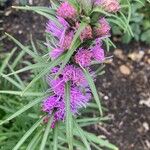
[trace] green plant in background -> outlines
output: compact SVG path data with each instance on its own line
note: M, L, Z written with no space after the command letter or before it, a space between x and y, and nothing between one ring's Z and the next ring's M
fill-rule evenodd
M49 149L58 150L56 149L64 150L69 149L70 150L74 149L89 150L94 148L100 150L103 148L117 150L118 148L109 142L106 138L96 135L85 130L86 127L100 123L102 123L110 118L102 116L104 108L101 106L101 102L94 83L95 77L104 73L104 61L105 63L104 51L102 47L102 42L104 42L108 51L110 46L114 46L109 37L110 26L108 22L112 23L120 27L125 32L133 36L133 34L129 24L130 15L124 15L124 9L130 8L130 3L126 3L122 6L121 10L117 13L120 8L118 1L112 1L114 5L110 5L109 1L101 3L99 0L94 1L88 0L84 1L68 0L67 3L60 3L51 1L51 8L41 7L34 7L28 6L15 8L26 10L30 10L44 16L49 19L46 30L46 45L44 41L40 50L31 38L31 46L25 46L9 34L5 34L18 45L19 49L14 48L11 53L7 55L2 64L0 70L1 87L0 92L1 95L0 100L0 110L2 113L0 120L0 147L5 150L9 149L18 150L32 150L37 149L44 150ZM89 67L94 64L98 64L99 68L95 71L91 71ZM80 111L82 115L78 116L78 108L81 108L87 105L87 109L81 109ZM47 81L51 87L49 88L45 80L47 75ZM58 79L61 79L61 82L52 82ZM92 116L94 112L97 117ZM69 65L69 72L67 69ZM87 99L94 99L90 101Z
M133 32L134 36L132 36L126 32L125 34L122 34L122 30L117 27L113 23L112 28L113 35L117 35L121 36L122 40L122 42L127 43L128 43L132 40L145 42L146 44L150 44L150 8L150 2L146 0L130 0L130 8L129 8L130 12L129 17L130 17L130 21L129 23ZM124 11L124 14L128 15L127 14L129 11L126 11L126 8ZM122 0L121 3L122 3L126 2Z

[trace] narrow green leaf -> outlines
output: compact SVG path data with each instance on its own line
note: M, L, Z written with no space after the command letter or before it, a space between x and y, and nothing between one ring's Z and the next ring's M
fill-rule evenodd
M20 147L26 140L33 132L42 122L43 120L43 118L40 119L29 129L19 141L13 149L14 150L18 150Z
M95 143L100 145L101 147L105 147L112 150L118 150L118 148L114 145L110 143L109 142L109 141L103 139L99 137L98 137L95 135L91 133L84 131L84 133L87 138L87 140L88 138L90 142L91 141Z
M15 59L11 66L13 67L11 68L15 68L20 60L21 60L24 55L25 55L25 51L21 51Z
M55 127L54 132L53 145L53 150L58 150L58 124L56 124Z
M64 56L66 55L63 55L61 56L57 59L54 60L46 66L47 67L43 69L45 70L43 70L36 76L34 78L28 85L24 90L22 94L24 95L27 90L38 80L45 75L54 67L61 63L64 59Z
M102 108L98 94L93 80L89 72L87 71L89 70L87 70L82 67L81 67L83 70L86 78L89 84L91 90L93 94L95 100L98 106L100 113L101 116L103 116Z
M44 63L36 63L38 64L34 64L30 65L18 70L8 74L5 76L8 76L21 73L27 71L36 69L40 68L43 68L48 64Z
M2 73L1 76L5 79L7 80L19 89L22 90L22 86L13 79L9 77L8 77Z
M10 91L4 90L0 90L0 93L3 94L17 95L22 96L22 91ZM42 96L46 93L36 92L27 92L23 95L26 96L30 96L28 97L34 96L32 97L38 96Z
M19 110L5 120L0 122L0 126L1 125L8 122L9 121L13 119L21 114L30 108L42 101L43 98L40 98L36 99L33 101L24 106Z
M11 52L6 58L2 64L1 68L0 69L0 74L1 76L1 72L2 74L7 65L10 59L16 50L18 48L14 48Z
M90 146L86 138L82 129L76 122L75 120L74 122L75 126L80 136L80 137L82 140L87 150L91 150Z
M37 132L27 147L26 150L34 150L31 148L33 148L35 144L39 137L40 136L41 136L42 131L43 133L43 127L41 130Z
M42 141L40 146L40 150L44 150L46 145L47 139L51 128L51 124L53 120L53 117L54 116L50 117L46 128L44 133Z
M72 116L71 110L70 97L70 83L68 83L70 82L66 83L65 88L65 99L66 105L65 103L66 111L66 133L68 142L69 150L73 150L73 136L72 129L73 131Z
M41 60L39 57L40 56L38 56L32 51L28 48L23 45L17 40L13 37L7 33L5 33L8 37L14 41L20 48L34 58L37 59L39 58Z

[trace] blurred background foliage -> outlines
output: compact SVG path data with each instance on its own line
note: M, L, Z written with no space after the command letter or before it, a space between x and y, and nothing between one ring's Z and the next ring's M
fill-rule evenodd
M128 43L132 42L131 41L143 42L147 44L150 44L150 3L146 0L130 0L131 11L130 18L130 23L129 23L133 32L134 36L134 37L131 36L127 33L123 34L123 33L120 28L114 25L112 27L112 31L114 36L118 36L121 37L121 42L129 44ZM128 11L124 12L127 16ZM125 0L122 0L122 4L124 1Z

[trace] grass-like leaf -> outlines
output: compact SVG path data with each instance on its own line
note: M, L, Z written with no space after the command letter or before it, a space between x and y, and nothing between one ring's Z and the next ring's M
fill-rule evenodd
M22 96L22 91L14 91L4 90L0 90L0 93L3 94L17 95ZM23 95L28 97L29 95L29 97L34 96L32 97L38 96L42 96L46 94L39 92L27 92Z
M14 48L8 56L7 56L2 64L1 68L0 69L0 74L1 76L1 72L2 74L5 69L10 59L16 50L18 48Z
M19 141L13 149L14 150L18 150L20 147L26 140L33 132L42 122L43 120L43 118L40 119L29 129Z
M45 68L36 76L35 77L28 85L24 90L23 92L23 96L27 90L38 80L45 75L54 67L61 63L64 59L64 56L66 55L63 55L61 56L57 59L53 61L50 62L52 63L50 63L45 67L47 68Z
M8 37L14 41L21 49L27 53L32 57L36 59L39 59L41 62L41 58L38 56L32 51L28 48L23 45L16 39L9 34L7 33L5 33Z
M102 147L104 147L108 149L114 150L118 150L118 148L114 145L108 142L108 141L96 136L96 135L93 134L88 132L84 131L84 133L88 140L93 142L94 143L95 143L101 146Z
M44 150L45 148L48 137L51 127L52 121L53 121L53 117L52 115L49 119L47 126L44 133L43 138L41 143L40 148L39 150Z
M41 135L43 131L43 127L41 130L37 131L37 132L33 138L30 142L26 149L27 150L33 150L33 146L34 147L36 142Z
M87 70L82 67L81 67L83 70L86 78L89 84L91 90L93 94L95 100L98 106L100 113L101 116L103 116L102 108L98 93L97 92L94 82L89 72L87 71L89 70Z
M74 123L78 133L79 133L80 137L82 140L87 150L91 150L90 146L86 138L82 129L77 123L75 120Z
M0 126L1 125L8 122L9 121L13 119L21 114L30 108L42 101L43 98L39 98L37 99L36 99L33 101L29 103L23 107L19 110L17 111L12 115L5 120L0 122Z
M53 150L58 150L58 123L56 123L54 131L53 142Z
M72 132L73 128L72 115L70 101L70 83L68 83L70 82L66 83L65 88L65 99L66 105L65 103L66 111L66 132L69 148L69 150L73 150L73 132L72 134L73 130Z

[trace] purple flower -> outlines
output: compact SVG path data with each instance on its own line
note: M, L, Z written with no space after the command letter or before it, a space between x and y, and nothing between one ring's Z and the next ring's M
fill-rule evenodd
M61 96L64 94L65 84L65 83L62 78L53 79L50 77L47 78L48 83L53 91L56 95Z
M96 37L106 37L110 35L110 30L111 28L109 24L105 18L104 17L100 19L99 20L99 26L94 28L94 32Z
M55 59L59 57L64 51L64 49L60 48L55 48L53 49L49 52L49 56L53 59Z
M80 36L81 41L87 40L88 39L92 39L93 37L92 29L90 25L88 25L82 32Z
M67 2L63 2L60 6L57 11L57 15L65 19L75 19L77 14L77 12L75 8L69 3Z
M94 4L96 5L100 5L101 6L108 12L116 12L120 9L120 5L118 1L119 0L94 0Z
M72 81L72 83L77 85L78 86L87 86L87 82L84 75L82 70L78 67L72 66L74 65L69 65L65 67L62 73L63 79L65 82L70 81Z
M64 97L66 96L59 97L59 98L55 95L56 96L51 96L47 98L47 99L43 101L42 108L43 111L49 114L49 115L53 113L54 115L53 121L51 127L53 128L55 127L55 123L58 121L65 120L66 114L65 98ZM72 114L75 116L77 115L80 108L85 107L86 107L86 106L91 98L91 94L87 92L87 93L81 91L79 88L75 87L71 87L70 96L70 105Z
M86 107L88 103L91 98L91 94L90 93L86 93L85 91L85 94L82 92L81 91L79 88L75 87L71 88L71 93L70 91L71 95L70 98L71 96L71 106L72 112L76 113L75 114L79 111L77 110L83 107Z
M92 46L91 49L93 55L92 56L94 59L101 62L105 59L104 50L101 46L102 46L102 43L97 40L95 44L95 45Z
M90 65L91 63L92 55L91 51L90 51L87 49L80 48L75 56L75 62L80 65L84 67L86 67Z
M75 32L71 31L67 33L66 33L60 41L59 43L59 47L63 48L65 50L69 49L72 41L73 39L74 33Z
M50 96L46 98L43 102L42 106L42 110L45 112L47 112L51 114L52 110L56 107L57 107L59 100L59 98L55 96Z
M68 21L64 21L66 20L60 17L57 17L58 21L60 24L58 25L54 22L50 20L48 22L46 25L46 32L50 33L51 34L57 38L60 39L62 38L63 33L65 33L65 32L69 26L70 25L66 22Z

